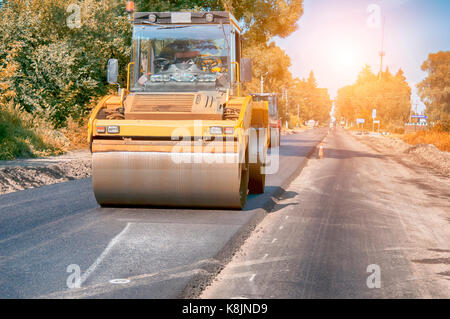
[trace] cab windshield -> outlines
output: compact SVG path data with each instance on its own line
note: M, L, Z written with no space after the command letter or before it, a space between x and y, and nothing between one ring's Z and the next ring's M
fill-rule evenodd
M165 26L153 25L151 26L135 26L133 32L133 48L134 64L131 80L131 90L137 92L147 92L195 91L225 89L229 87L229 72L230 68L229 53L229 41L226 37L229 33L229 25L181 25Z

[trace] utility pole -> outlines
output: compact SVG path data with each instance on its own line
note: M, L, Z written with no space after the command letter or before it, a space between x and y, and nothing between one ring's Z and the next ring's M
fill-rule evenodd
M288 128L288 108L289 104L288 89L285 89L285 93L286 109L286 128Z
M264 79L262 75L261 76L261 93L265 93L263 92L264 90Z
M381 51L379 51L380 61L380 65L379 78L380 80L382 76L383 66L383 58L386 54L384 50L384 38L385 22L385 18L383 18L382 34L381 47Z

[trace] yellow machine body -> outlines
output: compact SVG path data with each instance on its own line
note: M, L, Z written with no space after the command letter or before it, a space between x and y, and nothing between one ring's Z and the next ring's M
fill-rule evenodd
M88 125L88 140L91 147L93 163L93 188L96 199L102 205L196 207L207 207L240 209L244 207L252 176L261 177L259 172L253 172L249 160L249 144L258 143L264 157L268 142L268 104L263 102L254 102L251 96L242 97L238 94L206 92L152 92L138 93L122 89L122 94L109 96L102 99L92 112ZM265 132L259 135L260 139L254 138L259 134L249 134L253 129ZM240 88L239 72L236 81ZM232 91L237 93L240 89Z

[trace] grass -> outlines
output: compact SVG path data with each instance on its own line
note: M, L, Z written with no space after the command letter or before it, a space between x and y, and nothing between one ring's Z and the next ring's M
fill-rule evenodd
M83 124L80 125L79 123L69 118L67 125L65 128L60 129L60 133L64 135L67 140L67 142L64 147L64 151L76 150L81 149L87 149L89 145L87 141L87 120L85 120Z
M62 154L69 150L78 149L87 147L86 138L86 126L80 126L72 120L69 120L67 127L59 130L55 130L50 123L45 120L13 107L0 105L0 160L12 160L18 158L28 158L39 157Z
M46 142L43 136L37 133L34 129L33 118L21 111L10 106L11 107L0 107L0 160L11 160L16 158L35 157L48 155L58 153L59 149L58 147Z
M401 139L411 145L424 144L432 144L442 151L450 152L450 132L430 131L423 131L419 132L405 134Z

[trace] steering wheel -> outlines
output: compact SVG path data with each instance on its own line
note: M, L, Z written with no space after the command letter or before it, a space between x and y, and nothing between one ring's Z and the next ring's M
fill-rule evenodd
M197 60L200 64L202 69L206 70L207 71L211 71L214 67L219 66L219 58L217 57L207 56L209 57L198 57Z
M164 58L156 58L154 61L156 67L160 69L162 69L171 63L168 59Z

